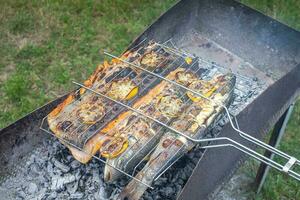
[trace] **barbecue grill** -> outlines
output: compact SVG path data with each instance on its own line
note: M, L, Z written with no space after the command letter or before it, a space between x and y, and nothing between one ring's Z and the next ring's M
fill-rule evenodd
M172 55L180 62L192 57L193 62L205 67L211 73L229 70L236 74L237 80L235 91L235 100L229 108L225 107L225 115L210 133L201 139L196 140L170 127L166 124L142 113L128 105L115 100L80 83L74 82L78 86L86 89L123 107L154 121L191 141L200 143L194 152L199 152L192 170L192 175L182 184L183 188L171 197L181 199L206 199L213 196L216 190L227 181L246 158L250 156L299 180L300 176L293 170L293 166L299 164L298 160L260 141L263 137L278 120L295 100L299 94L300 82L300 33L235 1L182 0L158 19L129 46L127 50L139 48L151 40L156 41L159 48ZM29 114L7 127L1 130L1 165L0 170L2 184L13 176L18 177L20 173L17 168L18 163L28 158L36 148L44 145L43 141L49 141L53 139L43 132L51 133L45 124L45 119L50 111L67 96L63 96ZM200 96L204 96L162 76L105 51L106 56L117 59L154 77L168 82ZM181 158L175 163L156 175L157 183L168 170L175 174L179 167L185 168L185 158ZM278 163L254 151L257 146L285 159L286 163ZM117 168L130 178L138 180L133 176L141 163L136 166L133 174L129 174ZM147 198L159 195L155 194L155 186L146 185L153 188L154 192L149 191ZM67 171L71 171L65 166L59 166ZM95 159L105 162L97 157ZM191 69L195 66L191 63Z

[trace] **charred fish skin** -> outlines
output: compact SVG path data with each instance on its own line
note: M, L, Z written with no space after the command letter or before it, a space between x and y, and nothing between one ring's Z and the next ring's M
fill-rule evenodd
M163 133L164 129L156 123L148 120L144 120L144 124L149 127L147 131L143 134L140 134L139 127L137 127L133 130L129 128L122 133L123 134L128 136L129 144L128 149L123 153L119 156L115 158L109 158L106 160L107 164L105 166L104 175L104 179L106 182L110 182L114 181L124 175L120 171L113 169L116 168L124 170L122 171L130 172L154 147L159 141ZM144 105L138 109L160 121L168 124L180 116L184 108L190 104L184 105L181 99L185 95L179 87L175 87L172 83L166 83L165 88L159 88L161 91L152 101L150 105ZM182 80L183 84L188 81L192 78L196 80L196 74L186 73L183 68L178 68L167 76L171 80ZM147 132L151 132L153 134L145 134ZM187 75L190 79L183 77ZM165 84L165 81L161 82ZM128 124L129 127L132 125ZM140 127L144 125L141 124ZM177 76L180 75L180 78Z
M172 125L175 129L184 133L196 139L199 139L204 136L214 121L224 110L220 104L227 106L229 105L232 98L235 82L235 77L232 73L214 78L218 85L218 87L210 97L213 101L209 101L204 99L200 99L191 98L194 102L194 104L190 106L186 113L190 113L185 115L181 115L179 119L175 121ZM147 184L151 185L155 177L164 170L175 160L194 147L195 143L186 139L186 138L169 131L167 131L160 140L158 145L152 154L149 160L142 170L136 175L136 178ZM132 179L127 186L123 189L118 198L118 199L123 200L123 199L136 200L140 199L147 188L148 187Z
M125 110L115 105L106 99L98 96L92 92L82 88L72 93L48 115L47 119L50 130L64 143L64 141L84 150L81 151L76 148L66 144L75 158L82 163L87 163L96 152L100 145L98 140L102 138L98 134L108 123L116 118L119 114ZM84 85L92 88L98 92L103 93L116 100L125 102L131 105L138 100L140 96L144 95L139 88L144 87L142 89L154 87L156 83L141 81L145 78L145 74L140 70L135 69L117 59L114 59L110 62L105 62L99 66L88 80L84 82ZM142 51L146 54L153 52L158 48L155 42L150 42L136 50L127 52L121 56L121 59L130 60L134 63L139 64L143 61L143 54L139 53ZM172 55L166 55L164 56L156 56L158 61L164 60L165 64L172 61ZM164 76L165 72L154 72Z

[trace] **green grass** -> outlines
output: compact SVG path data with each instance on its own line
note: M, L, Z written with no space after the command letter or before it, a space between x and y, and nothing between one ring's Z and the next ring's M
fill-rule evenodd
M104 49L117 54L121 53L128 44L155 19L175 2L175 0L138 0L126 1L122 0L106 1L77 0L71 1L48 1L44 0L22 1L13 0L9 1L0 0L1 9L0 18L0 107L0 128L4 127L27 113L70 90L73 86L71 80L81 81L87 78L98 64L105 58L102 53ZM300 0L243 0L243 2L295 28L300 30ZM300 199L300 184L276 172L272 171L261 194L252 196L257 199ZM282 142L281 149L300 158L299 146L300 142L299 136L300 112L300 103L298 102ZM257 167L250 163L248 170ZM253 176L253 172L249 174Z
M0 128L3 127L38 107L70 90L73 86L71 80L81 81L87 78L99 63L104 59L103 50L108 50L119 55L130 42L156 18L176 1L172 0L162 1L139 0L127 1L63 1L41 1L37 0L31 1L1 1L0 26L0 92L1 96L0 101Z
M300 20L299 22L300 16L300 11L299 13L300 7L300 1L298 0L241 0L243 3L262 12L263 13L273 17L274 18L296 29L300 30Z

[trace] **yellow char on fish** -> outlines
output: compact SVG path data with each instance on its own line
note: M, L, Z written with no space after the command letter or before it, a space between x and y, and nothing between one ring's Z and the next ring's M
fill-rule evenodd
M84 88L82 88L72 93L49 114L47 118L50 130L68 147L75 158L80 162L85 163L89 161L93 155L99 151L103 144L108 145L108 136L110 140L109 145L110 149L115 146L114 152L118 154L124 151L129 142L114 132L110 130L130 114L126 113L115 115L116 119L111 119L101 127L97 127L96 124L101 124L104 118L114 116L111 113L115 107L116 103L108 100ZM106 95L113 99L126 103L131 101L135 102L134 107L137 107L157 94L150 89L143 99L136 98L141 90L146 88L140 88L140 83L144 80L145 76L141 70L137 70L129 65L117 59L112 59L112 62L105 62L101 65L99 65L91 77L83 83L84 85L98 92ZM167 56L160 54L155 51L158 47L156 43L150 42L147 46L142 48L142 54L139 51L127 52L121 56L121 59L127 60L153 71L153 65L164 67L167 62L172 59L171 56ZM159 90L166 84L161 84L158 88ZM107 149L103 148L104 152L103 155L106 155ZM115 156L113 152L106 156ZM112 137L117 139L112 141ZM116 136L112 135L111 133L116 134ZM126 119L122 123L126 123ZM124 145L117 145L120 143Z

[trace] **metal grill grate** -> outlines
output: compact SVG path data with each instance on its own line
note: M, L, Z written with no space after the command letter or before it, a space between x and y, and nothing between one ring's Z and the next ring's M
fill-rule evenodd
M140 86L147 78L152 77L152 84L156 81L164 81L170 84L178 90L183 91L180 98L185 104L189 104L190 99L184 99L185 93L190 92L205 99L221 106L225 111L226 116L233 129L243 138L287 160L287 164L283 165L272 160L229 138L220 137L216 138L207 138L197 139L183 133L173 128L170 124L172 119L165 121L159 120L149 115L144 111L138 108L133 107L131 102L118 101L110 97L104 92L100 92L96 90L97 84L92 87L87 87L81 83L73 82L77 85L89 91L75 101L79 102L85 95L97 95L102 99L106 106L110 103L110 109L99 119L95 123L100 121L113 109L114 105L121 106L123 110L129 110L143 118L146 118L156 123L160 126L159 131L166 129L185 138L189 141L206 145L201 148L211 148L231 146L280 171L284 172L300 181L300 175L291 169L294 164L300 165L300 161L256 139L240 130L238 126L237 120L229 111L227 107L202 94L180 84L170 79L165 76L169 71L182 66L186 71L190 71L197 73L201 70L206 70L201 72L201 79L208 79L214 76L228 72L229 71L225 68L191 55L177 48L171 40L169 40L163 44L155 43L158 47L155 52L164 56L169 60L164 60L152 70L149 70L129 59L122 59L106 52L105 54L120 61L130 68L134 69L140 74L146 75L141 79L139 79L137 85ZM147 141L129 160L122 169L116 168L108 163L103 159L93 155L91 156L133 179L151 188L151 186L134 177L143 160L140 161L133 169L132 174L129 174L126 169L129 162L143 150L146 145L154 139L155 135ZM235 87L235 97L251 95L255 94L255 88L247 83L251 78L236 74L238 80ZM42 120L41 129L58 138L58 136L52 133L45 122L48 115ZM137 53L149 43L145 40L133 48ZM59 139L69 145L84 152L83 149L63 138L59 137ZM159 178L171 165L162 167L160 171L155 175L155 180ZM105 126L103 125L92 132L85 140L84 144ZM81 136L86 134L86 132L95 124L91 124L78 135ZM127 68L124 68L109 81L112 81ZM218 141L224 142L222 144L212 145L209 142ZM239 107L244 102L232 104L232 106ZM186 58L193 60L190 64L186 64ZM161 65L167 63L163 70L159 70ZM152 153L156 146L145 156L146 157ZM131 76L132 71L124 77ZM145 86L140 93L147 90ZM134 79L135 80L139 78L138 74ZM81 124L76 130L80 128L84 124ZM140 57L144 55L136 55ZM182 150L180 148L177 153ZM178 157L173 163L179 159ZM118 128L118 125L114 128Z

